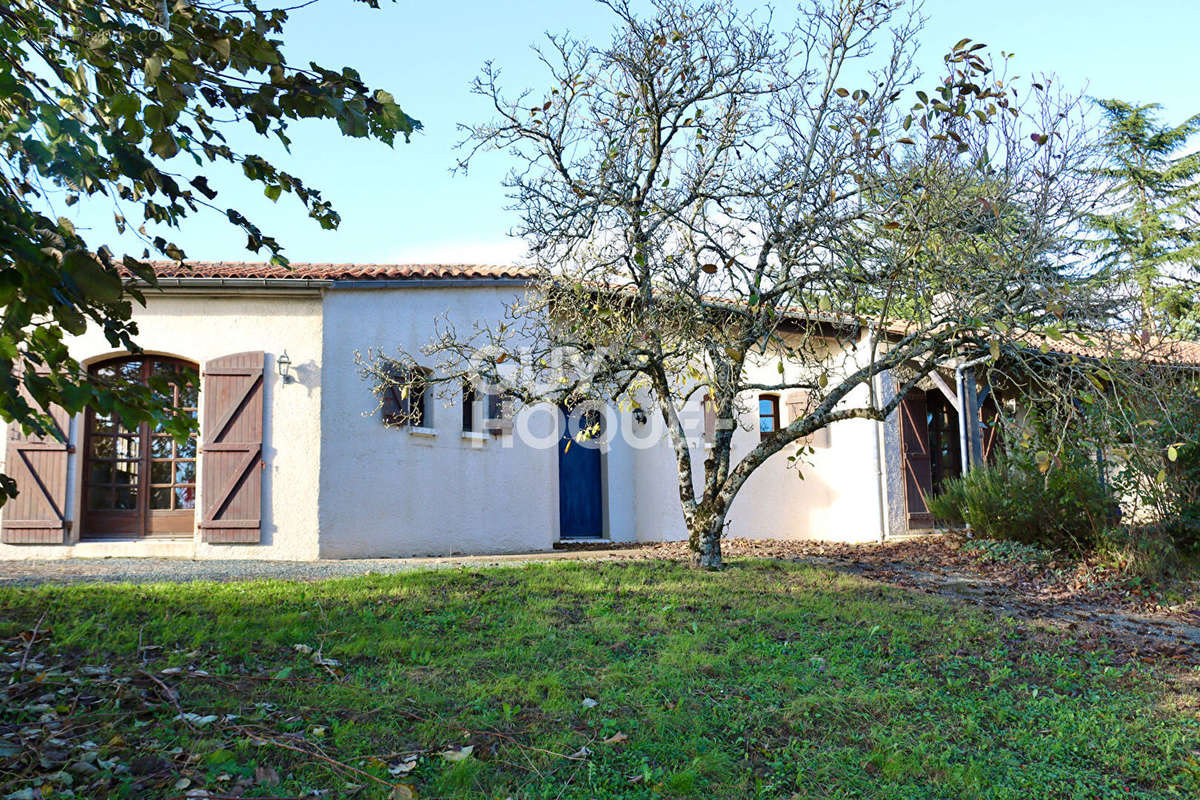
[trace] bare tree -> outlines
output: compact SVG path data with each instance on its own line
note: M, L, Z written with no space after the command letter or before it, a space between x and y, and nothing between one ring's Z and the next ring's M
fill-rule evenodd
M653 0L653 14L640 17L625 0L603 0L618 21L612 41L601 46L553 34L539 53L549 75L547 91L506 96L496 67L486 65L474 89L494 104L495 120L469 128L463 168L484 151L506 151L517 163L506 182L540 276L501 322L462 332L443 322L425 352L438 366L417 380L458 391L464 379L502 382L523 402L570 402L584 397L657 409L674 449L681 509L701 566L720 567L720 537L731 502L756 468L785 448L803 460L803 438L839 419L884 419L922 376L963 356L1026 350L1031 336L1060 336L1107 319L1106 298L1074 256L1079 219L1090 193L1078 167L1090 150L1076 102L1044 81L1017 81L994 71L983 45L963 40L945 57L946 72L925 92L913 63L919 11L895 0L833 0L802 4L795 26L780 31L768 14L742 14L723 1ZM735 462L730 453L734 426L749 397L801 389L809 399L806 411ZM706 459L698 464L683 420L685 404L705 395L721 421ZM420 358L402 353L393 358L362 361L365 374L407 391L410 373L391 366ZM892 370L899 390L883 395L876 379Z

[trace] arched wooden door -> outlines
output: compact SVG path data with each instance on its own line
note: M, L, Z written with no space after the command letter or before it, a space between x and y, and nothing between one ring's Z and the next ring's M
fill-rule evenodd
M196 495L196 437L179 444L153 423L142 423L135 428L126 428L118 418L89 409L86 414L83 474L84 503L81 538L189 537L194 532ZM147 383L152 375L169 381L169 394L161 395L162 402L194 417L197 413L198 395L194 364L179 359L157 356L131 356L104 361L90 368L94 376L105 381Z

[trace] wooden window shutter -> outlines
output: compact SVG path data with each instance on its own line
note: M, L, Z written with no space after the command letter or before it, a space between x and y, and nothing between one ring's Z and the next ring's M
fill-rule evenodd
M796 420L802 418L812 410L812 401L810 392L802 389L790 391L786 398L786 404L788 411L788 418L786 424L790 424ZM831 444L830 428L826 426L800 439L801 443L817 449L828 449Z
M67 442L70 419L65 409L53 405L48 412L56 430L44 436L26 435L18 422L9 423L5 469L8 475L15 480L20 494L9 501L2 508L3 520L0 524L0 542L8 544L64 544L71 524L66 519L68 457L75 450ZM36 407L22 385L21 393L30 404Z
M428 370L416 366L411 372L398 368L391 371L392 379L404 385L390 384L384 388L381 397L381 417L386 427L428 427L432 421L432 415L429 406L429 383L422 378L432 373Z
M788 418L787 423L789 425L797 419L801 418L807 414L809 410L810 393L805 390L793 390L787 394L785 402L788 410Z
M400 388L393 385L385 388L381 397L381 418L386 426L397 427L407 424L408 410L407 398L402 396Z
M496 394L490 393L486 395L487 401L485 427L492 435L510 434L513 428L514 406L514 399L506 394Z
M255 543L260 542L262 493L262 451L264 404L264 352L257 351L224 356L206 362L202 372L203 425L201 434L202 540L209 543Z

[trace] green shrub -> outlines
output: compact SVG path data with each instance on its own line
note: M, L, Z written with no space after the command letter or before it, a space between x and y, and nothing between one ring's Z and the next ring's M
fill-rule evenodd
M1009 456L992 465L973 469L963 476L946 482L941 493L929 499L929 507L934 516L946 522L967 524L979 535L989 538L1015 541L1044 548L1080 551L1092 549L1099 541L1110 515L1110 502L1096 466L1084 456L1064 457L1044 472L1033 459Z

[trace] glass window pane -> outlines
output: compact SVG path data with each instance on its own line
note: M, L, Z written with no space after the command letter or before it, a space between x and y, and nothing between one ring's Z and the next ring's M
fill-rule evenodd
M171 489L167 487L161 488L153 488L150 493L150 508L158 510L170 509L171 505Z
M113 482L119 485L136 485L138 480L138 473L139 463L135 461L119 461L113 463Z
M114 508L121 510L135 510L137 506L137 490L134 488L119 488L116 490Z
M177 487L175 490L175 507L178 509L193 509L195 506L195 487L190 486L186 487Z
M112 483L113 479L113 466L111 462L93 462L91 466L90 481L95 484L105 484Z
M107 436L94 436L91 441L92 456L99 458L111 458L115 456L115 451L114 438Z
M198 404L198 388L193 384L189 384L179 387L178 400L178 406L182 408L195 408Z
M129 382L141 382L142 361L139 359L125 362L116 366L116 377Z
M91 487L88 492L88 508L94 510L100 510L111 509L113 506L113 490L107 487Z
M154 436L151 441L151 456L157 458L171 458L172 442L170 436Z
M135 436L122 436L115 439L115 450L117 458L138 459L140 452L139 439Z
M180 461L175 463L175 483L193 483L195 480L195 462L191 461Z
M176 456L180 458L195 458L196 454L196 441L194 437L190 437L187 441L181 444L176 443Z
M150 479L152 484L170 484L172 481L172 462L168 461L153 461L150 467Z

